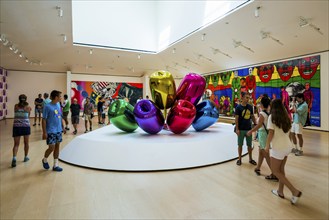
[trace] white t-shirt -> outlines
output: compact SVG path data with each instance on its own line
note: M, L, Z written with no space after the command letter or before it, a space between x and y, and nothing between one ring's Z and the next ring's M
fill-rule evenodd
M267 128L268 121L268 117L270 117L264 112L262 111L258 114L261 114L263 116L264 120L263 122ZM265 130L264 125L263 125L258 129L261 130ZM259 122L259 117L257 123L258 125Z
M277 127L273 122L272 124L272 116L271 114L268 118L267 127L268 130L274 130L274 135L272 139L272 149L277 150L285 150L290 149L292 148L289 136L290 131L289 130L286 134L282 129L282 128Z

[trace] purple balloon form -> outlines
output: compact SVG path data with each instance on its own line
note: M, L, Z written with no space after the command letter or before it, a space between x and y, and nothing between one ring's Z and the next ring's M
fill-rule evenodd
M141 129L150 134L156 134L161 131L164 125L164 117L160 109L150 100L144 99L136 103L133 113L137 122L137 123Z
M204 90L206 85L206 81L204 77L198 74L194 73L188 73L183 79L180 84L177 90L176 95L176 100L180 100L181 99L186 100L190 102L194 105L198 104L198 103L204 92Z
M190 102L185 100L178 100L171 109L169 113L168 112L167 123L168 127L173 133L178 134L182 133L188 129L192 123L195 118L196 114L196 109L194 105Z

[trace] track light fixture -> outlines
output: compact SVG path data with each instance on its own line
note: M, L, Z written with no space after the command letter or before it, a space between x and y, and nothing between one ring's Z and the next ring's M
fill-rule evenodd
M205 55L200 54L196 54L198 59L201 59L202 58L210 62L214 63L214 61L213 60L209 58L204 56Z
M134 67L128 67L129 71L134 72L135 72Z
M190 68L187 66L182 65L176 62L175 64L174 62L175 67L180 66L181 67L189 70Z
M166 67L167 72L170 68L171 69L177 71L179 70L175 68L168 65Z
M29 63L29 59L23 55L23 53L17 48L13 42L6 38L5 34L0 34L0 42L2 42L4 46L8 46L8 47L12 52L13 50L13 53L18 55L20 58L24 58L26 63ZM37 62L40 63L40 61Z
M1 34L0 37L0 41L3 42L7 39L6 38L4 34Z
M59 17L63 17L63 10L60 6L56 6L56 8L58 11L58 15Z
M270 33L271 32L267 32L261 31L260 34L261 34L261 38L264 39L269 38L281 45L283 45L283 43L279 40L273 37Z
M212 51L213 49L213 54L215 54L219 53L224 55L230 58L232 58L229 54L225 53L218 49L211 47Z
M85 65L86 70L92 68L92 66L88 64Z
M176 52L176 48L173 48L172 51L173 54L177 53Z
M244 43L243 45L241 41L237 41L233 39L233 46L236 48L241 46L242 47L248 50L253 53L255 52L251 49L251 48L244 45Z
M254 13L254 15L257 19L259 16L259 11L261 7L259 5L255 10Z
M201 40L204 41L205 39L206 33L203 33L201 37Z
M89 52L90 55L94 54L93 53L93 49L90 49Z
M7 40L6 38L3 43L4 46L7 46L9 42L8 38Z
M311 21L311 19L307 19L301 16L299 17L300 21L299 19L299 25L301 28L309 26L310 27L316 31L320 34L323 35L323 32L321 32L320 28L315 25L309 21Z
M195 62L190 60L191 59L185 59L185 62L188 63L192 63L199 66L199 64Z
M137 57L139 59L141 59L141 55L139 53Z
M63 42L66 43L67 42L67 38L66 34L61 34L61 35L63 38Z

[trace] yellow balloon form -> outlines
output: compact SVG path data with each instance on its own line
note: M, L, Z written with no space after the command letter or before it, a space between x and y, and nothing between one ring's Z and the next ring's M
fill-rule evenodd
M175 99L176 95L176 88L174 79L171 73L170 72L161 70L156 72L152 73L150 77L150 87L152 98L157 107L164 110L164 114L166 118L166 109L171 108L174 104Z

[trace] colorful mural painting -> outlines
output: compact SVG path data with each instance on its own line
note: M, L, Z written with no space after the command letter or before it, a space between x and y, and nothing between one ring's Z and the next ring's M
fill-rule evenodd
M292 101L297 93L303 93L306 101L309 107L309 111L308 120L306 125L310 125L320 127L320 55L316 56L311 56L293 60L282 61L277 63L267 64L233 71L229 71L206 76L207 87L204 95L215 102L218 106L222 115L233 116L235 107L239 102L241 92L249 92L252 104L256 106L263 94L267 94L271 99L280 98L288 97L285 104L288 111Z
M98 82L84 81L71 81L71 99L76 98L79 104L83 107L84 103L86 97L90 97L91 102L96 106L100 97L114 99L124 99L134 106L137 100L143 93L143 83L124 83L97 81Z

